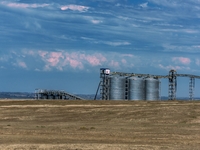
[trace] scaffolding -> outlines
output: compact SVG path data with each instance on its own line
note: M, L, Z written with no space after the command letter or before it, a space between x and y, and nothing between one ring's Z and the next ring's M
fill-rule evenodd
M109 100L109 77L108 79L110 72L111 71L107 68L101 68L100 71L100 80L101 78L100 85L100 95L101 95L100 99L103 100Z
M176 77L177 73L175 70L170 70L169 75L169 87L168 92L169 92L168 96L168 100L175 100L176 98L177 83Z

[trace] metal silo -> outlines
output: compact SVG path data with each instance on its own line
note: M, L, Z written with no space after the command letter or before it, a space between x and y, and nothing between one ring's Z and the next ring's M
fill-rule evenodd
M131 77L127 80L129 80L129 84L128 97L129 100L145 100L145 82L143 78L135 77Z
M160 91L160 83L159 79L155 78L146 78L145 81L145 86L146 100L150 100L148 101L155 100L159 100L160 98L160 93L159 95Z
M110 85L109 92L109 99L112 100L124 100L125 98L125 85L126 79L125 77L117 76L110 76L109 79L110 84L108 85Z

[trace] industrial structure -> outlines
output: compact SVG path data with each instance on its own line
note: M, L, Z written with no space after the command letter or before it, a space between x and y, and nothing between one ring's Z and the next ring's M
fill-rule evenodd
M146 100L148 101L161 100L161 95L160 97L161 89L161 83L160 79L168 79L168 100L176 100L177 84L177 78L180 77L185 77L189 78L189 99L192 100L194 99L195 79L200 79L200 76L193 75L187 74L179 74L174 70L170 70L168 75L159 75L141 74L133 73L115 72L111 72L109 68L101 68L100 71L100 82L98 87L96 93L94 100L96 100L99 89L100 91L100 99L103 100ZM59 90L36 89L35 92L35 99L48 99L79 100L84 100L84 99L78 96Z
M83 98L70 94L64 91L54 90L38 89L36 89L35 92L35 99L56 99L71 100L84 100Z
M101 100L149 100L147 101L156 100L160 100L160 90L161 92L160 86L161 82L159 80L163 78L168 79L169 84L168 93L168 100L176 100L177 82L177 77L187 77L190 79L189 82L189 99L192 100L194 99L194 97L195 79L200 79L200 76L193 75L187 74L179 74L174 70L170 70L168 75L160 75L140 74L132 73L114 72L110 72L110 69L106 68L101 68L100 71L100 83L98 89L100 88L100 92Z

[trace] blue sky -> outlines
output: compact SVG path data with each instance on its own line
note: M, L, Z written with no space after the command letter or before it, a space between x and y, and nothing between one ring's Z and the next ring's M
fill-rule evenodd
M178 73L182 73L200 75L200 43L199 39L200 35L200 1L196 0L182 1L184 0L83 0L71 0L63 1L59 0L55 1L49 0L0 0L0 80L1 86L0 91L18 91L33 92L35 88L56 89L61 89L72 93L91 94L95 93L99 80L99 69L103 67L107 67L114 71L167 75L170 69L176 69ZM189 79L185 78L180 80L178 92L178 96L187 96ZM167 95L168 84L163 80L162 89L162 95ZM199 96L196 91L196 96Z

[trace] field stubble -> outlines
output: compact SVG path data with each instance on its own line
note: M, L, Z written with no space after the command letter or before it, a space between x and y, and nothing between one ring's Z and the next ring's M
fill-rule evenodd
M119 101L61 101L57 100L51 101L43 100L0 100L0 143L1 149L114 149L183 149L200 149L200 102L177 101L169 102Z

